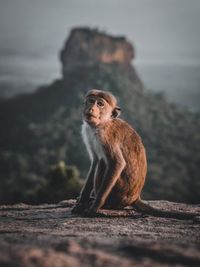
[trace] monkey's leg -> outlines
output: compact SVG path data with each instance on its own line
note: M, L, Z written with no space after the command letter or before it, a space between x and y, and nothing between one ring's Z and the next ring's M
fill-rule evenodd
M94 160L91 164L90 168L88 173L86 182L82 190L81 191L80 196L76 204L72 209L71 212L75 214L82 213L84 210L89 208L90 204L90 195L93 188L94 178L95 173L97 165L97 162L95 161Z
M108 159L107 157L107 162L108 166L106 174L104 176L99 189L97 192L96 198L89 212L90 213L94 213L96 212L104 205L107 198L115 184L119 178L126 164L122 154L120 148L116 147L114 151L116 152L114 154L108 153L109 157Z

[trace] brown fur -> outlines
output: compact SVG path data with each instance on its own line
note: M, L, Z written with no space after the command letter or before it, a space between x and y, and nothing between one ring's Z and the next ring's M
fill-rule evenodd
M105 124L99 127L98 131L98 135L99 139L103 146L106 154L110 161L111 167L114 165L113 160L117 162L120 167L121 162L125 162L125 165L122 170L107 198L105 202L105 207L114 208L121 208L132 204L139 199L141 191L144 185L147 168L145 150L140 137L138 135L126 122L120 119L116 118ZM118 144L123 144L119 149ZM99 187L95 188L96 193ZM107 180L104 181L107 183ZM131 161L128 159L132 159Z

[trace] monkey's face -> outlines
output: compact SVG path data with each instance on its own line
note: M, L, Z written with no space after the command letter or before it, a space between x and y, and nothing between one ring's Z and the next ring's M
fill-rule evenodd
M97 96L87 96L84 103L83 118L87 123L95 127L101 124L106 122L106 121L111 119L113 110L113 108L104 98Z

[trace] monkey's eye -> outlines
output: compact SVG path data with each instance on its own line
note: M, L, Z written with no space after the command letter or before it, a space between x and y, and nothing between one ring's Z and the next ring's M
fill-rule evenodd
M85 103L90 105L95 103L95 99L91 98L89 98L85 101L87 102Z
M104 106L104 102L102 101L98 101L97 104L100 108L103 108Z

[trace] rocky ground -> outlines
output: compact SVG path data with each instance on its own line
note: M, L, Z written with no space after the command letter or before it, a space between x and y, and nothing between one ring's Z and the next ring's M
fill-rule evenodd
M169 219L144 216L131 210L121 211L102 211L101 216L93 218L79 217L71 214L70 212L75 200L69 200L56 204L48 204L34 206L23 204L19 204L11 206L0 206L0 266L25 267L55 267L68 266L72 267L101 266L105 267L152 266L200 266L200 225L198 221ZM200 213L200 205L191 205L181 204L164 201L149 201L153 206L165 209L185 211L194 211Z

